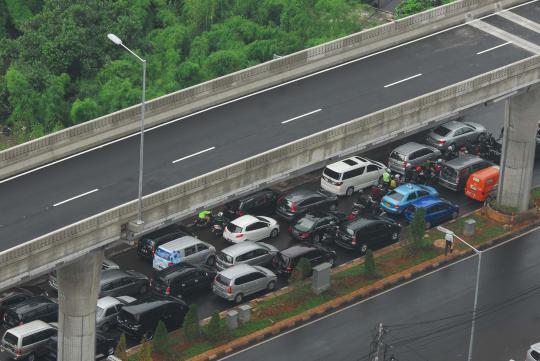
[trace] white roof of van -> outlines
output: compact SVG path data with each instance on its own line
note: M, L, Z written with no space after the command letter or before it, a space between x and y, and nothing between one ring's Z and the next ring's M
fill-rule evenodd
M45 329L54 328L54 327L47 323L43 321L39 320L35 320L24 324L19 326L17 326L6 331L18 337L24 336L30 333L32 333Z
M174 240L168 242L158 247L167 251L169 251L184 248L192 246L196 244L203 243L202 241L194 237L187 235L189 236L184 236Z
M356 156L354 156L331 164L327 166L327 168L340 173L347 171L354 167L361 166L365 166L369 164L374 163L368 159L362 157Z

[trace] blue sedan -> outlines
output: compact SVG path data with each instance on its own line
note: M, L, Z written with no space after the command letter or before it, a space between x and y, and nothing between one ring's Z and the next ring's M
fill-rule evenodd
M381 201L381 206L385 212L393 214L401 214L411 202L429 196L437 196L438 194L437 190L430 186L407 183L396 188L383 197Z
M435 196L429 196L412 202L404 213L404 215L407 221L411 222L417 209L420 208L425 208L425 220L426 228L430 228L435 225L437 225L449 220L457 218L459 214L459 206L447 200L439 198Z

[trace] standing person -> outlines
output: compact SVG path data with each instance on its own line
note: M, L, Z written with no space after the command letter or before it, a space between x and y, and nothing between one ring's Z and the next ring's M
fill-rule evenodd
M447 256L449 250L451 254L453 251L453 243L454 241L453 234L449 233L446 233L445 236L445 256Z
M391 178L390 169L386 168L382 176L382 184L387 190L390 185Z

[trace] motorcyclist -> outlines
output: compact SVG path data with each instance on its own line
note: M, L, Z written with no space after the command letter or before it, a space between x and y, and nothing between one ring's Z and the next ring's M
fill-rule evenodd
M201 211L198 215L198 219L201 221L203 221L208 224L209 223L210 223L212 216L212 212L209 210L203 210L205 211Z
M390 186L391 176L391 172L389 168L386 168L382 175L382 180L381 184L386 188L387 188Z

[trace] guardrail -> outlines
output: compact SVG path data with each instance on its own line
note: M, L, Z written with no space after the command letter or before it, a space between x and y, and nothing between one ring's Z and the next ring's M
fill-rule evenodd
M425 126L443 117L536 83L540 82L540 56L535 56L493 71L348 122L217 170L144 197L143 202L143 216L147 223L146 227L151 227L168 219L179 219L187 216L197 209L217 204L227 197L245 189L250 189L286 178L293 172L315 164L321 164L331 158L371 147L385 139L397 137ZM135 219L137 211L136 201L132 201L0 253L0 290L22 279L35 276L50 270L59 264L73 260L85 253L120 239L121 230L131 220Z
M487 0L461 0L373 28L286 56L148 101L146 107L146 127L151 127L194 112L321 70L437 31L445 28L465 22L466 18L484 15L503 8L523 2L523 0L502 0L498 2ZM91 148L138 131L139 106L137 105L60 131L0 152L0 179L5 178Z

